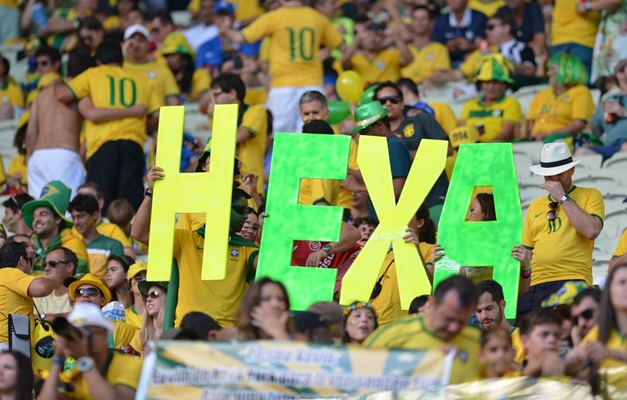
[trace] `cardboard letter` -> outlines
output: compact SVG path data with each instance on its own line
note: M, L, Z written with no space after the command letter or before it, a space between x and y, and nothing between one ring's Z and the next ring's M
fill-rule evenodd
M522 235L522 214L511 143L487 143L485 144L465 144L461 145L439 223L438 241L447 256L463 266L494 266L493 279L499 282L503 287L506 303L506 318L512 318L516 316L519 275L519 262L510 255L514 245L521 243ZM497 221L466 222L465 219L475 186L492 186ZM436 266L434 281L434 287L449 275L446 271L442 271Z
M342 216L342 207L305 205L298 204L300 178L346 179L350 142L350 136L311 134L277 133L275 137L266 210L268 216L265 220L257 273L257 278L266 276L282 282L288 290L292 310L304 310L315 301L328 301L332 300L337 271L333 269L326 269L291 266L293 244L293 240L316 240L337 242L340 236Z
M206 230L205 243L201 276L203 280L222 280L226 274L231 203L237 123L237 105L216 105L213 125L212 148L209 173L179 173L184 123L184 106L161 107L156 164L164 169L165 179L155 182L148 261L149 266L147 279L151 281L169 281L172 265L175 217L177 213L207 213L207 221L211 221L211 229Z

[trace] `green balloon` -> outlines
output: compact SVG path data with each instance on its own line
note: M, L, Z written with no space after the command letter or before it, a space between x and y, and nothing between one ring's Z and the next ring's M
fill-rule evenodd
M331 125L339 124L352 114L348 102L342 101L330 101L328 103L329 115L326 121Z
M359 100L360 104L365 104L373 101L374 99L375 90L377 86L378 85L371 85L373 86L368 87L361 96Z

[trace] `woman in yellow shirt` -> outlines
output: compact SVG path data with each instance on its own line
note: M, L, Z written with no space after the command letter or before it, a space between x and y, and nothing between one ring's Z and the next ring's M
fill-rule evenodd
M530 106L527 116L528 123L527 130L530 140L542 140L549 142L559 139L570 138L572 148L572 139L582 132L588 122L591 118L595 108L590 91L585 85L588 80L588 75L583 64L577 57L567 54L562 54L551 57L548 63L548 74L551 87L537 94Z

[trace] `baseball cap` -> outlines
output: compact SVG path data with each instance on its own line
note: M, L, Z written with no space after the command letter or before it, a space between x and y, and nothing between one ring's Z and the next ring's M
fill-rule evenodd
M221 13L219 12L230 14L228 15L233 15L235 12L235 8L233 4L225 1L220 1L215 4L215 5L213 9L213 13L216 14Z
M68 321L73 325L78 328L86 326L96 326L107 330L110 335L114 330L114 326L110 321L106 321L102 315L101 309L96 305L89 303L76 303L74 306L68 317Z
M148 40L150 40L150 35L146 27L140 24L136 24L129 26L126 30L124 34L124 40L126 41L136 33L140 33L141 34Z

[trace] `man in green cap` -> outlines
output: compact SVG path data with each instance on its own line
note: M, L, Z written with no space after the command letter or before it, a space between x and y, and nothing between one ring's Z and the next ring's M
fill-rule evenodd
M380 102L376 101L360 105L355 110L355 127L352 133L360 133L360 135L369 135L386 137L393 181L393 186L395 198L398 201L409 172L411 165L411 158L409 150L406 144L399 138L393 134L390 125L390 121L387 115L387 111ZM356 191L367 194L367 189L364 185L354 181L350 189Z
M35 232L32 239L37 255L37 259L33 267L33 276L43 276L42 264L50 250L60 247L64 247L73 251L78 257L77 273L89 273L87 249L81 239L71 233L72 222L65 215L71 196L71 189L60 181L54 180L45 185L38 200L33 200L23 205L22 212L23 218L27 226Z

